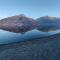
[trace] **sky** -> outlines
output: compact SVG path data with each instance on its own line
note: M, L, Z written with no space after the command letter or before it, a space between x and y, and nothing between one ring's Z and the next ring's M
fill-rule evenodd
M0 0L0 19L1 19L12 16L16 15L23 14L29 17L33 18L37 18L43 16L47 16L48 15L49 16L60 17L60 0Z

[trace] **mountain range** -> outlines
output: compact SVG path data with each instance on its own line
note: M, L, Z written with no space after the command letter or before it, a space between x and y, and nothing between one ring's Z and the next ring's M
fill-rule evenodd
M35 29L46 32L49 31L59 30L60 28L60 18L55 17L45 16L35 19L24 16L26 15L20 14L22 15L18 15L6 18L0 20L0 29L1 29L13 32L18 32L16 33L20 32L24 32Z

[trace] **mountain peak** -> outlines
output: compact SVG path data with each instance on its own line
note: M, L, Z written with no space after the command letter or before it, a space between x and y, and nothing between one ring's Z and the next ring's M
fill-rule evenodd
M20 16L26 16L24 14L20 14Z
M59 19L60 19L60 18L49 16L44 16L40 18L52 20Z
M12 16L13 17L19 18L22 17L27 17L23 14L18 15Z

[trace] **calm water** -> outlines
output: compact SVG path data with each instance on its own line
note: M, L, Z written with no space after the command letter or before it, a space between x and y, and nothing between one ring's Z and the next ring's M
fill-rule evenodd
M56 34L60 32L59 30L57 31L51 32L53 31L49 32L42 32L37 30L33 30L23 33L24 34L11 32L8 31L0 30L0 44L5 44L9 43L22 41L27 40L38 38L51 35Z

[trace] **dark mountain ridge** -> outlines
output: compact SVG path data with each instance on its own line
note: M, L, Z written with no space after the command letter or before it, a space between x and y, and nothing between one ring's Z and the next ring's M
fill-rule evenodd
M37 24L38 22L37 28L38 30L45 31L50 31L51 29L51 31L55 30L59 30L60 28L60 18L47 16L45 16L43 17L37 18Z

